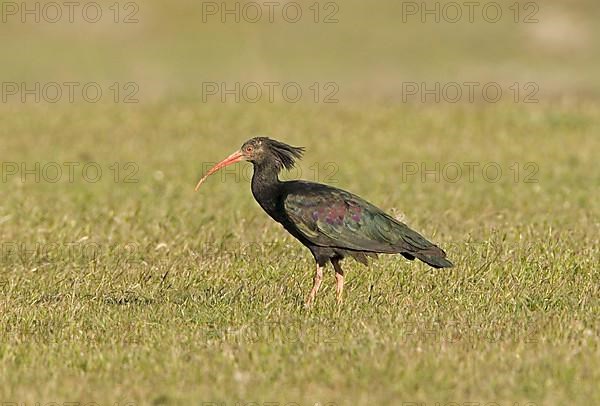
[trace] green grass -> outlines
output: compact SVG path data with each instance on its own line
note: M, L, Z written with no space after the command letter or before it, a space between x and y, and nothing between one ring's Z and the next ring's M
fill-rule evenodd
M338 24L314 24L306 2L302 22L220 23L218 18L202 23L202 1L139 1L138 24L111 23L111 2L101 2L106 18L101 23L22 23L17 15L0 24L0 78L29 88L54 82L98 82L104 91L103 103L67 102L67 90L58 104L26 102L12 94L0 109L0 401L26 405L77 402L105 405L222 402L227 405L275 402L304 406L379 405L460 406L475 402L502 406L600 404L600 197L600 96L597 0L539 0L538 24L513 23L509 9L513 1L500 2L507 17L498 22L421 23L418 19L402 22L402 1L339 1ZM252 198L249 188L250 163L240 164L225 176L214 175L196 195L192 189L206 168L258 133L308 148L300 169L284 175L320 181L350 190L399 217L445 249L457 267L438 271L400 257L382 256L368 268L346 260L347 286L343 308L335 304L333 271L329 268L315 307L307 311L301 305L311 286L314 264L308 251L265 215ZM300 103L245 104L202 102L202 83L298 82L305 93ZM475 102L419 104L419 95L402 104L402 84L472 82L501 84L504 94L498 104ZM312 83L336 82L338 104L312 104ZM139 85L138 104L111 104L114 83ZM536 104L514 103L511 87L516 82L523 102L529 81L539 87ZM494 177L493 166L503 170L497 182L486 181L485 175ZM96 177L93 167L103 171L97 182L86 181L85 176ZM456 182L449 181L458 166L463 172ZM51 182L57 166L63 170L56 183ZM443 173L422 176L437 165ZM470 179L467 165L479 165ZM77 165L70 181L69 162Z
M501 405L599 404L600 277L598 139L600 106L596 103L521 105L306 105L217 105L171 100L128 107L111 105L1 106L2 162L33 163L96 162L104 172L98 183L86 182L78 171L72 184L65 173L56 184L11 174L2 184L0 206L2 253L0 273L0 394L3 402L126 402L168 404L187 402L295 402L301 405L368 404L496 402ZM301 304L310 287L314 264L308 251L270 220L252 199L247 180L230 175L223 181L216 174L197 195L191 191L205 164L219 160L259 132L308 149L301 167L304 178L325 181L352 191L405 218L407 223L444 247L457 267L440 271L396 257L383 256L368 268L347 259L348 279L344 306L336 307L333 272L329 269L315 307L307 311ZM455 183L402 175L403 163L496 163L505 171L497 183L489 183L477 172L472 183L465 175ZM515 182L509 166L531 162L537 165L536 183ZM136 183L115 182L109 165L137 164ZM336 175L310 169L333 163Z

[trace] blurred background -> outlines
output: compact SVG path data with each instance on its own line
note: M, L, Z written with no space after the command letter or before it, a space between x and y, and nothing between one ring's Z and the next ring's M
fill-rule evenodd
M76 2L72 7L60 2L2 2L0 75L4 82L133 82L140 86L135 97L143 104L176 97L200 98L203 82L298 82L307 94L310 84L335 82L339 88L335 97L345 103L372 99L386 101L402 100L402 84L406 82L437 81L442 82L497 82L507 88L513 84L533 82L539 86L538 99L545 100L581 97L595 98L600 90L598 32L597 18L600 6L593 0L496 1L466 2L432 1L379 1L375 4L362 1L281 2L188 1L166 2L140 0L132 2Z

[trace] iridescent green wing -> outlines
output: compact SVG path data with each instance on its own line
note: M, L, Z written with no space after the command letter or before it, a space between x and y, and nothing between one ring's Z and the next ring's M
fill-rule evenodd
M376 207L357 196L345 191L327 186L305 182L294 182L288 189L284 199L284 207L286 215L301 233L310 241L317 245L376 252L389 253L405 251L409 252L430 247L431 243L402 223L394 219Z

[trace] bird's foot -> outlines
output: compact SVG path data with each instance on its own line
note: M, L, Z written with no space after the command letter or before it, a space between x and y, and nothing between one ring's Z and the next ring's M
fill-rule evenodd
M311 308L313 306L315 298L315 294L314 296L312 291L311 293L307 298L304 303L304 308L307 309Z

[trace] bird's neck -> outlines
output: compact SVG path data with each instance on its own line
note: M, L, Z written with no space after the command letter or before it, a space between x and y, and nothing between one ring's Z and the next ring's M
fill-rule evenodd
M276 208L277 199L279 194L280 187L282 183L278 178L279 170L275 165L270 164L254 164L254 170L251 185L253 195L257 201L265 211L272 216Z

